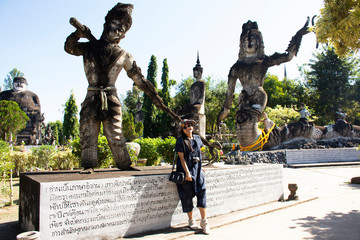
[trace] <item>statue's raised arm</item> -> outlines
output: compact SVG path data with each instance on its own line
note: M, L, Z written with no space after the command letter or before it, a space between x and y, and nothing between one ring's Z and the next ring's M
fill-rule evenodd
M297 32L292 38L286 50L286 53L282 53L282 54L276 52L271 56L270 57L269 63L269 67L276 65L280 65L282 63L286 62L291 61L294 56L297 56L297 54L299 50L301 44L302 38L305 35L310 32L309 31L308 27L310 20L309 16L304 26L299 30Z

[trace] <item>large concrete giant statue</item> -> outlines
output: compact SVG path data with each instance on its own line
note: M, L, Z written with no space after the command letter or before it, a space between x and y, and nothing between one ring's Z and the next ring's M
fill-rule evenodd
M197 57L197 62L193 70L193 75L196 81L191 85L190 90L190 102L179 110L178 113L182 119L191 119L195 121L195 130L201 137L205 138L206 123L205 108L205 91L206 89L205 82L202 78L203 69L200 64L199 55Z
M23 77L16 77L13 81L13 89L11 90L4 91L0 93L0 100L9 100L18 103L19 107L26 113L29 118L29 120L26 125L25 129L19 132L17 136L17 142L19 143L23 142L28 145L35 145L41 143L41 125L44 119L43 115L41 113L41 107L39 97L34 92L27 90L27 80Z
M74 18L70 19L70 23L78 29L66 39L65 46L65 51L70 54L78 56L82 55L86 76L89 84L86 97L81 106L80 118L81 165L86 169L94 169L97 165L97 141L101 123L103 123L104 134L106 136L115 161L119 169L126 170L132 169L130 157L127 150L122 132L122 111L121 104L116 91L115 83L121 70L125 69L129 78L131 78L140 89L149 95L156 107L166 112L174 119L179 118L168 108L164 104L153 85L145 79L136 63L131 55L121 48L118 44L132 25L132 13L133 5L119 3L110 10L105 18L105 22L103 32L99 41L95 38L87 27L82 25ZM90 42L79 42L79 38L87 38Z
M243 25L240 40L240 50L237 62L231 67L228 78L228 87L224 104L221 112L218 117L219 123L228 116L234 97L234 92L237 79L241 82L243 89L239 97L239 110L236 117L237 127L237 135L239 143L243 150L248 150L267 149L278 145L280 141L279 129L275 128L267 133L262 131L257 127L267 103L267 95L263 88L264 81L268 68L291 60L298 52L303 35L308 34L308 28L309 18L304 27L300 29L292 39L285 53L280 54L276 53L270 56L266 56L264 52L264 47L262 35L258 28L257 23L249 21Z

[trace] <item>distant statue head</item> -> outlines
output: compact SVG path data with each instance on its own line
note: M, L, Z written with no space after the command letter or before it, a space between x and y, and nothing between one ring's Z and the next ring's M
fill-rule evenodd
M15 77L13 81L13 89L16 91L26 91L27 89L27 80L23 77Z
M239 60L249 57L253 57L262 58L266 55L264 53L264 49L263 38L261 33L258 29L258 26L256 22L253 22L249 20L247 23L243 24L242 28L242 32L240 38L240 43Z
M199 57L199 52L197 55L197 61L196 65L193 69L193 74L194 78L198 81L202 79L203 68L201 67Z
M129 30L132 24L132 17L131 17L133 6L132 4L127 4L119 3L111 9L108 13L105 18L104 29L101 38L111 43L119 43L121 39L125 38L125 33Z

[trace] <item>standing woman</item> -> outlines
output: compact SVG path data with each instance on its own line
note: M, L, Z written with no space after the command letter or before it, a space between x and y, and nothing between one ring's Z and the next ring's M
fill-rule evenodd
M197 206L200 210L201 220L200 224L205 234L209 234L210 230L206 214L206 197L205 180L202 166L200 149L203 145L200 136L193 134L193 126L196 121L185 119L182 124L181 137L178 138L176 143L175 150L178 154L179 158L177 160L177 172L185 172L185 184L177 185L178 191L182 206L183 212L188 214L189 228L196 230L198 228L193 217L193 202L192 200L196 195L197 199Z

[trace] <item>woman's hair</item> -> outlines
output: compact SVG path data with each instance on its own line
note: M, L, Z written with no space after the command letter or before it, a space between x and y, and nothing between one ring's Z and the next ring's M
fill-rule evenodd
M188 136L184 133L183 129L185 128L180 128L182 129L181 132L181 136L183 140L184 143L190 151L191 152L195 151L194 150L191 145L191 141L186 137ZM185 152L185 149L184 150Z

